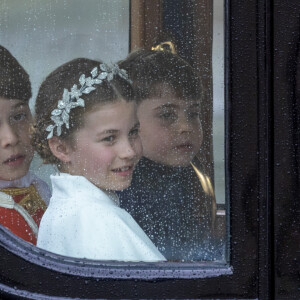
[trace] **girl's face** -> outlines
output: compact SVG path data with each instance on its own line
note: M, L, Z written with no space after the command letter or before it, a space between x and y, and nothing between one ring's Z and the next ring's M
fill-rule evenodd
M197 101L184 101L173 96L175 95L166 94L165 96L143 100L139 105L138 110L138 117L141 125L140 134L143 146L144 156L163 165L172 166L187 166L199 150L202 142L202 128L200 120L200 103Z
M118 102L100 105L93 108L93 111L86 113L84 120L84 127L75 133L75 145L69 146L69 164L68 173L75 175L80 175L85 177L99 188L113 190L121 190L126 188L130 185L134 168L141 156L142 152L142 147L139 135L139 124L136 113L136 105L132 102L127 103L122 100Z

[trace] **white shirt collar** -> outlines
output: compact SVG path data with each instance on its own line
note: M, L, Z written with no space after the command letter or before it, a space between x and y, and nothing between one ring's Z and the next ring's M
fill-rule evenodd
M29 172L26 175L18 179L13 180L9 181L4 180L0 180L0 189L14 187L21 188L30 186L36 179L36 177L33 173Z

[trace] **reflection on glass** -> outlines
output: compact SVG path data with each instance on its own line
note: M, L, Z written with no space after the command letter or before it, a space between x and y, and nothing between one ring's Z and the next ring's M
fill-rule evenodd
M224 182L224 127L223 70L222 44L223 14L222 1L214 1L213 72L214 83L222 82L218 90L214 84L214 101L213 128L214 164L214 171L207 175L203 167L200 146L208 142L204 135L209 124L201 118L203 91L198 83L198 74L183 60L179 56L156 50L147 63L146 51L142 52L129 64L127 59L120 65L130 73L137 96L138 106L137 113L141 126L140 133L144 154L134 172L132 185L122 192L118 192L121 207L129 212L159 250L168 260L185 261L225 261L224 214L225 201ZM82 11L82 1L45 2L36 0L20 2L16 0L1 2L0 44L6 46L18 59L30 75L33 95L31 104L33 108L40 84L48 74L60 65L77 57L82 57L109 62L115 62L128 56L129 45L129 1L104 1L92 0L85 3ZM49 165L43 165L40 157L36 154L30 169L50 184L49 176L56 171ZM150 72L154 65L154 76L142 71L143 68ZM141 73L133 72L134 67ZM162 78L164 73L168 80Z

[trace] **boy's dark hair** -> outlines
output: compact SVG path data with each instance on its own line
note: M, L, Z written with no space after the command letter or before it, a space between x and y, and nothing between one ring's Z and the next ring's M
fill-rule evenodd
M35 105L35 109L36 121L32 139L32 143L35 149L43 159L44 163L51 163L59 165L59 161L52 153L49 147L47 136L50 133L45 130L49 125L54 123L51 119L51 112L57 108L58 102L61 98L66 88L69 92L75 83L79 87L79 79L82 74L85 74L87 78L94 67L98 67L102 62L83 58L78 58L62 65L48 75L41 85L39 90ZM134 94L131 84L125 79L118 75L114 75L113 79L110 81L105 80L100 84L91 93L82 95L85 105L84 107L77 107L70 110L69 117L69 130L63 124L62 128L62 132L59 138L68 141L72 144L74 132L84 126L84 114L92 110L97 105L115 102L121 99L128 101L134 101Z
M0 46L0 97L8 99L15 99L22 100L28 102L32 96L30 79L28 74L13 55L5 48L2 46Z
M179 99L194 100L198 100L202 98L202 87L200 79L198 75L188 62L178 56L167 51L160 51L146 50L142 49L142 50L133 51L125 60L119 62L119 66L127 71L130 78L133 82L133 86L136 96L137 103L153 97L160 97L161 93L161 86L171 88L171 89Z

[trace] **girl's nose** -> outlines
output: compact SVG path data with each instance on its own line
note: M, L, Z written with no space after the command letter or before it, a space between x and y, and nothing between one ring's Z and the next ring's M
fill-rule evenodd
M0 144L2 148L6 148L10 146L15 146L18 142L19 139L17 134L15 131L9 124L5 125L3 124L2 128L0 130Z
M131 141L127 140L128 141L124 141L124 142L120 148L119 155L120 158L123 159L131 159L135 157L136 155L136 153L134 145Z

